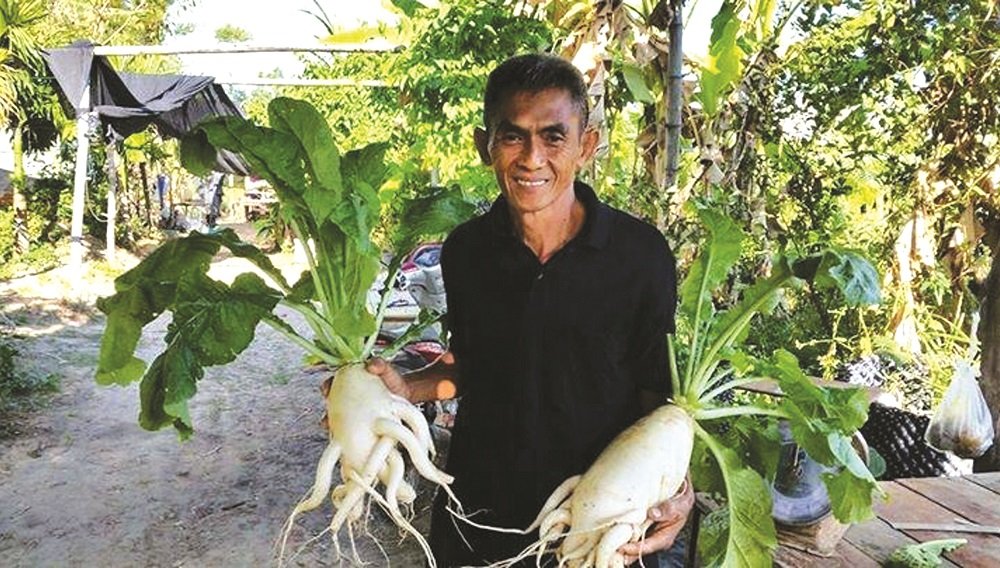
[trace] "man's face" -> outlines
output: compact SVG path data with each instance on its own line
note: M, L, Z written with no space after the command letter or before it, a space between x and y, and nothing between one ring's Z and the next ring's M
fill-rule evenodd
M536 92L515 92L501 107L488 136L481 128L476 133L476 145L484 162L490 165L494 171L501 190L515 212L523 214L539 212L556 204L572 203L575 174L593 155L597 139L596 131L582 131L580 113L567 91L560 89L548 89Z

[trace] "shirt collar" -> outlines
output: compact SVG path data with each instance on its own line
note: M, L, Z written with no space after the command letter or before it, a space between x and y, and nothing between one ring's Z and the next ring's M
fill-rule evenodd
M611 213L609 207L600 201L591 187L580 181L575 181L574 190L576 198L584 205L586 213L583 226L580 232L572 242L582 244L597 249L605 248L610 238L611 220ZM512 221L505 197L501 194L494 202L486 214L491 232L495 238L513 238L515 235Z

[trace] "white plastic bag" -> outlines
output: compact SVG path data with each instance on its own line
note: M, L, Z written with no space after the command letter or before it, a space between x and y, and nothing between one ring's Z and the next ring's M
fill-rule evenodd
M927 428L925 439L930 446L942 451L950 451L959 457L969 459L979 457L989 449L994 439L994 429L990 411L976 379L978 371L969 361L958 359L955 363L955 370L952 380Z

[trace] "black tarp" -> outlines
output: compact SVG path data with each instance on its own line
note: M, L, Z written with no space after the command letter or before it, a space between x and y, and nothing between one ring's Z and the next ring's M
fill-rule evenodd
M92 111L97 113L103 123L109 126L114 136L122 139L154 123L162 136L182 138L204 119L220 116L242 116L240 109L211 77L183 75L155 75L117 72L105 57L93 55L94 45L89 42L77 42L68 47L43 50L43 58L60 88L63 105L75 116ZM217 156L215 169L222 172L249 175L248 167L239 155L221 150ZM89 108L79 107L89 83Z

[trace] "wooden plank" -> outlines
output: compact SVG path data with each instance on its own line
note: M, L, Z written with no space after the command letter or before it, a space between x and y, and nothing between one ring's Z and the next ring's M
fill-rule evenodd
M935 478L901 479L896 482L920 494L969 520L982 525L1000 525L1000 495L965 478L954 478L939 477ZM950 523L952 519L940 518L933 522Z
M899 483L882 484L889 496L889 502L875 504L875 509L881 520L892 522L951 522L957 518L963 518L958 514ZM967 544L952 552L946 554L946 558L961 566L1000 566L1000 536L964 533L959 536L967 540ZM933 531L906 530L901 532L922 543L930 540L956 538L956 533Z
M1000 472L988 472L986 473L977 473L964 478L994 492L1000 494Z
M878 562L847 541L841 541L837 546L834 555L828 557L820 556L803 551L783 546L776 551L774 559L774 565L784 568L800 568L805 566L819 568L873 568L879 566Z

